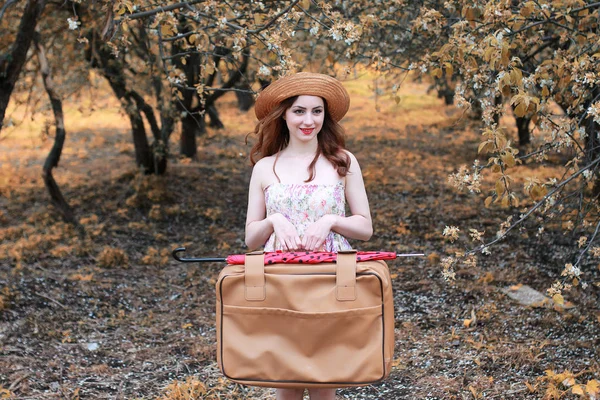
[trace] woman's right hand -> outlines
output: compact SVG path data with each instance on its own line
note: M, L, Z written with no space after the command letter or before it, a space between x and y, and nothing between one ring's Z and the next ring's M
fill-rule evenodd
M294 251L302 248L301 240L294 226L286 217L279 213L275 213L267 217L270 221L273 227L274 233L282 248L287 251Z

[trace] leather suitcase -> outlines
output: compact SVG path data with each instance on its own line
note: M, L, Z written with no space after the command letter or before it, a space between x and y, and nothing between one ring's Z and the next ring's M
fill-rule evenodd
M217 362L223 374L233 381L248 385L274 387L332 387L359 386L375 383L387 377L392 364L394 345L394 318L393 299L389 271L384 261L356 262L356 251L338 253L336 263L307 264L280 264L264 265L264 254L260 252L246 254L245 265L228 265L221 272L216 284L217 306Z

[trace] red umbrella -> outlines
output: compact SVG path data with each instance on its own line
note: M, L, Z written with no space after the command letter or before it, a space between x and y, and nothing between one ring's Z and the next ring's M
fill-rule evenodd
M310 264L325 263L332 263L336 261L337 253L329 252L315 252L301 251L287 252L278 251L274 252L265 252L265 264L286 263L306 263ZM245 254L240 254L230 255L225 258L181 258L178 253L184 252L186 250L183 246L174 250L172 254L175 259L182 262L226 262L231 265L243 265L245 260ZM400 257L425 256L423 253L398 254L393 252L373 251L357 251L357 261L360 262L374 260L390 260Z

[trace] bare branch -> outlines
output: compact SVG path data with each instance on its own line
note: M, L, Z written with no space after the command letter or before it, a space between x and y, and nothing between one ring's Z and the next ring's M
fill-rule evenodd
M202 2L203 0L192 0L184 2L176 3L171 5L162 7L162 6L155 9L150 10L142 12L131 14L126 14L121 18L116 20L121 20L126 18L129 19L140 19L152 16L162 12L165 12L186 7L190 5Z
M20 0L8 0L4 5L0 11L0 22L9 6L18 2Z
M250 31L247 32L251 33L258 33L268 28L283 15L287 13L291 8L297 4L301 0L293 0L290 5L283 10L272 18L269 22L258 29Z
M501 241L507 236L509 232L526 220L533 212L542 206L545 202L547 200L573 180L584 172L600 163L600 158L596 158L593 162L582 168L568 178L561 182L550 192L540 200L523 215L522 215L520 219L514 223L500 236L493 240L465 253L465 257L467 255L474 254Z
M545 24L549 23L553 23L563 27L565 27L557 23L556 18L549 18L541 21L537 21L518 30L510 33L509 36L515 35L524 31L526 31L536 26ZM576 9L571 10L567 15L572 15L584 10L596 8L600 7L600 2L596 2Z
M578 266L581 261L584 254L587 253L597 235L600 230L600 221L598 221L594 232L591 238L587 243L587 245L580 253L574 265L574 266Z

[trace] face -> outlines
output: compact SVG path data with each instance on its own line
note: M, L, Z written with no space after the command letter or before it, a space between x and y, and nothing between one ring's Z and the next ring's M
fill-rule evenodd
M290 108L285 111L285 120L290 133L290 140L299 140L303 142L315 139L322 128L325 115L324 103L323 99L317 96L301 95L295 101Z

